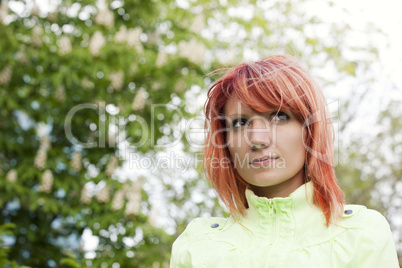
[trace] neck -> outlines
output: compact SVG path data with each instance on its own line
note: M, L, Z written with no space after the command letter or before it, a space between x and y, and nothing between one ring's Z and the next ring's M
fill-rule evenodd
M274 198L277 197L287 197L298 188L302 185L304 184L303 173L304 173L302 170L292 178L289 179L285 181L275 185L263 187L251 185L251 188L255 194L256 195L260 197Z

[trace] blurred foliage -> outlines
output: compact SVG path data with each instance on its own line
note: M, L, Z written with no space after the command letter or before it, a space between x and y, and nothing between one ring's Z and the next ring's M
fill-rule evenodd
M336 171L345 192L347 202L354 204L363 204L369 208L372 208L377 210L387 217L396 240L397 245L402 245L402 226L400 225L402 212L402 170L401 166L402 160L402 100L392 100L380 113L376 124L370 128L372 134L364 136L357 136L352 139L348 147L341 154L341 164L336 167ZM399 250L398 255L400 264L402 264L402 254Z
M310 1L222 1L192 0L112 1L98 2L91 0L63 1L44 7L33 1L2 1L0 8L0 195L1 216L0 221L0 264L6 267L30 266L35 267L167 267L172 243L193 217L226 215L198 167L197 150L186 134L181 140L183 153L195 161L194 167L182 173L175 168L160 168L147 177L136 172L120 177L115 170L129 160L127 153L157 159L181 134L179 125L196 116L199 110L196 100L205 93L212 79L205 75L213 70L274 53L294 54L312 68L322 68L326 65L335 66L333 78L318 76L325 86L366 71L376 58L377 52L374 46L347 45L345 41L352 32L346 23L325 23L307 12ZM350 162L337 166L337 172L351 200L384 210L390 206L385 200L372 199L372 192L382 175L362 169L363 163L372 162L368 155L360 150L361 145L358 139L345 156ZM155 181L163 194L162 208L168 216L167 225L174 226L173 233L156 221L158 214L151 195L155 187L150 181ZM81 237L89 233L98 238L97 249L87 251ZM401 124L397 123L377 138L388 141ZM392 164L392 177L386 178L396 184L401 171L397 164ZM325 41L318 37L323 26L330 31ZM348 105L349 116L358 107ZM345 57L347 53L355 55L352 60ZM383 114L384 118L393 118L391 114ZM390 163L384 156L383 163Z
M8 255L9 250L7 247L3 246L4 244L3 237L8 235L9 236L13 234L12 231L13 228L15 228L15 225L11 223L7 223L7 224L0 225L0 243L2 246L2 248L0 252L0 266L3 267L7 268L10 267L22 267L17 265L16 261L13 261L9 260Z

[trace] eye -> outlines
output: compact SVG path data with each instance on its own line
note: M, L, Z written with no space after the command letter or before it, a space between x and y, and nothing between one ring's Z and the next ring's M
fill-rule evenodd
M271 115L271 121L275 123L282 122L284 122L290 119L290 116L284 112L282 111L278 111L280 112L273 112Z
M248 125L248 120L243 118L236 118L238 119L234 119L232 122L231 127L234 128L239 128L246 125L247 123Z

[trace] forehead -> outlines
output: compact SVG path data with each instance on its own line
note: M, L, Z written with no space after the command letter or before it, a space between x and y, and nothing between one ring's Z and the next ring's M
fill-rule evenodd
M233 98L229 98L224 106L224 107L223 111L225 115L229 116L233 114L237 114L239 113L246 114L255 113L260 114L260 113L252 108L248 105L241 101L236 97L231 97Z

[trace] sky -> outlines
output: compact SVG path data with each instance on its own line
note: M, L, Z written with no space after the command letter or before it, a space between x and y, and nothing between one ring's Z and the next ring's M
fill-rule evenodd
M377 26L386 34L388 43L384 46L380 47L380 60L386 68L383 72L389 74L398 86L400 90L399 98L402 98L402 40L402 16L399 14L402 9L402 1L398 0L386 0L382 1L372 0L337 0L335 4L344 8L345 8L350 15L347 19L354 29L359 29L370 23L371 23ZM335 19L331 13L332 12L326 12L324 17ZM343 20L344 18L337 18Z
M327 96L328 102L342 102L349 99L354 106L358 107L356 111L356 120L344 131L339 139L346 145L351 138L356 138L362 135L362 130L366 131L368 135L364 135L367 140L377 134L378 129L377 117L380 112L387 108L388 103L393 100L402 100L402 49L402 18L399 11L402 10L402 1L398 0L387 0L383 1L369 0L336 0L332 7L324 1L309 1L307 12L311 13L318 16L325 22L343 22L349 24L354 34L346 39L349 45L354 43L357 46L365 46L366 43L370 43L379 49L378 59L376 59L370 67L371 71L370 78L374 76L374 81L369 83L364 83L364 87L370 87L368 92L363 100L356 97L352 97L352 94L360 90L362 92L365 88L359 87L358 79L366 79L359 73L355 78L351 77L326 88L324 88L324 94L326 91L335 92L335 95ZM369 25L381 31L383 34L368 34L366 28ZM345 54L346 59L355 57L350 55ZM342 113L345 111L336 111Z

